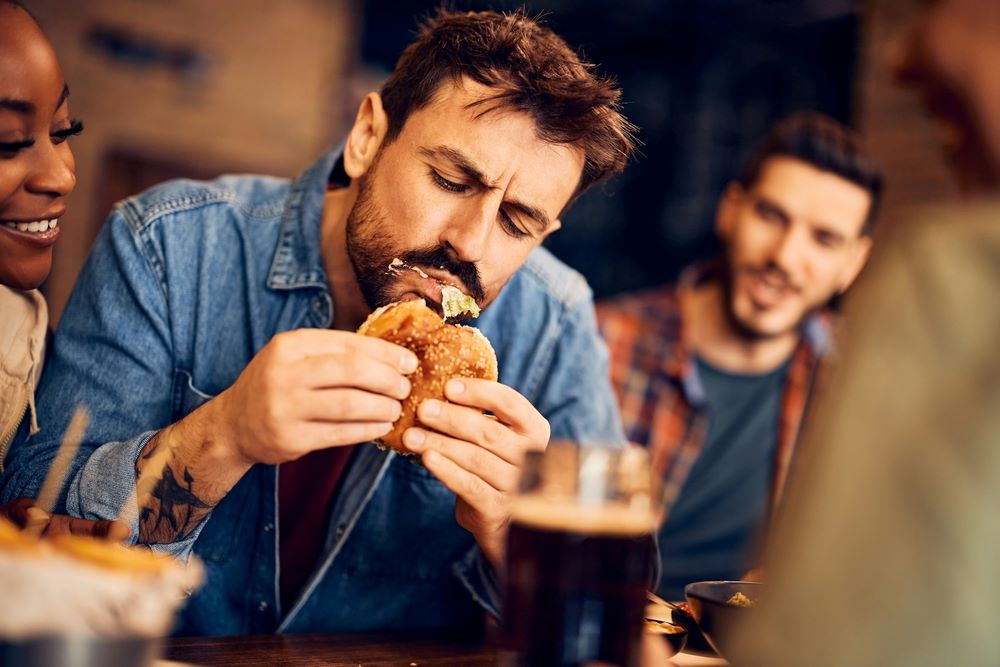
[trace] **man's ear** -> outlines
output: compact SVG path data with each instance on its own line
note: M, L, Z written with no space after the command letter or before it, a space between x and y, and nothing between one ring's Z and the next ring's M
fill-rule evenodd
M733 232L733 227L738 215L738 209L746 192L744 188L740 183L733 181L726 186L717 206L715 224L716 232L719 238L724 240L729 238Z
M842 272L838 287L838 294L843 294L853 283L861 272L869 257L872 246L872 237L869 235L863 235L854 241L854 248L851 249L851 254Z
M361 103L353 125L347 137L343 157L345 171L352 180L364 175L371 166L382 144L388 129L388 120L382 105L380 96L376 91L367 95Z

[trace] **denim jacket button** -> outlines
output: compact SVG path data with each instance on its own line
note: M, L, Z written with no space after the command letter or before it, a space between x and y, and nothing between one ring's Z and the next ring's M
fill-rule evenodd
M264 525L263 530L266 532L272 532L274 529L274 524L269 522Z
M269 606L267 602L263 600L262 599L259 603L258 607L259 611L263 612L267 610L268 606Z

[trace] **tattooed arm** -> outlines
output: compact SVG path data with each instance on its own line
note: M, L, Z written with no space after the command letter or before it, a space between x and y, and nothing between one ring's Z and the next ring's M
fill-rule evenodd
M189 537L249 468L249 462L240 461L227 454L225 444L206 426L212 423L212 414L218 406L213 404L214 400L151 438L142 451L135 466L137 480L149 472L158 478L139 511L139 544L164 544L183 540ZM146 471L147 466L162 466L161 470Z
M409 394L410 384L405 375L416 370L417 360L411 351L379 339L346 332L302 329L277 335L255 356L232 386L150 440L136 462L137 479L152 462L164 459L155 455L162 448L169 448L165 473L139 509L139 543L156 544L175 542L190 536L254 463L281 464L318 449L364 442L386 435L401 412L401 401Z

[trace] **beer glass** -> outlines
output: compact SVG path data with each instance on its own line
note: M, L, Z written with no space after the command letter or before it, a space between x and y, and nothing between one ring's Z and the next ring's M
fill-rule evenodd
M554 442L545 453L531 453L524 465L519 491L512 503L512 519L508 535L503 619L500 633L501 665L526 666L617 665L627 667L638 664L646 591L651 587L656 557L653 536L657 523L649 464L645 450L635 447L617 450Z

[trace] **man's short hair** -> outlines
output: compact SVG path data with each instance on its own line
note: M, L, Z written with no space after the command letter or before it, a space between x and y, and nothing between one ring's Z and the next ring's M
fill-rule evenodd
M881 169L874 157L867 151L860 136L854 131L831 118L815 112L800 112L786 118L773 127L746 165L738 180L743 187L751 188L758 178L767 158L782 156L800 160L820 170L832 173L859 186L869 193L872 201L861 234L869 234L874 224L883 188L883 177Z
M382 104L388 117L387 142L398 136L410 114L431 102L440 85L466 77L497 91L477 104L480 115L499 109L511 109L529 114L535 121L539 137L546 142L575 146L585 154L584 171L574 196L623 169L635 150L634 127L619 110L621 93L613 79L595 75L593 65L584 61L554 32L520 10L508 13L490 11L454 12L441 9L421 25L417 39L405 49L381 91Z

